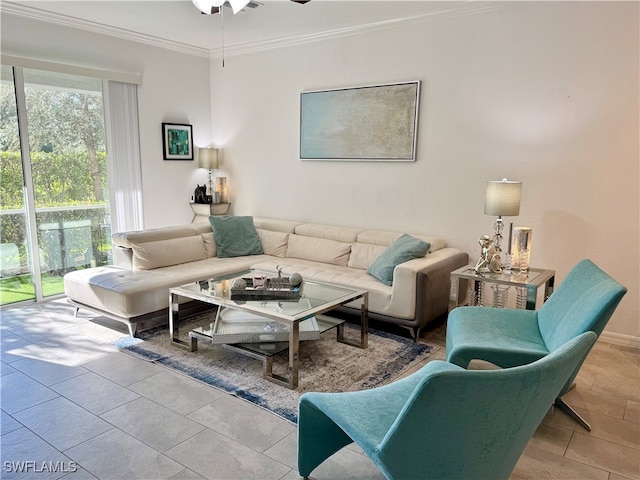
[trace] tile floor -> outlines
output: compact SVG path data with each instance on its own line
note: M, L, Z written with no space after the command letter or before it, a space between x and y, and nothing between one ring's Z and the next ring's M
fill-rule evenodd
M296 479L296 430L293 425L262 409L158 365L140 360L115 350L109 342L126 334L125 326L83 312L75 319L67 302L61 299L52 302L4 309L1 313L2 358L1 369L1 478L69 479ZM598 342L580 371L576 389L565 398L593 425L590 434L559 411L550 411L525 450L512 475L512 479L588 479L619 480L640 478L640 434L639 351ZM313 479L382 479L381 475L359 448L352 446L342 450L314 471ZM443 347L432 358L444 358L444 325L425 332L420 341ZM437 441L437 431L429 435ZM487 368L480 363L474 368Z

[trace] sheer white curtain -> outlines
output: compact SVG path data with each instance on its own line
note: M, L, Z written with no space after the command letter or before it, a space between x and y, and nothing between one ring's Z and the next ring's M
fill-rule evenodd
M112 214L111 223L113 232L136 230L143 229L142 186L137 94L137 84L108 80L104 80L103 87L105 100L104 104L107 128L106 133L107 162L111 209Z

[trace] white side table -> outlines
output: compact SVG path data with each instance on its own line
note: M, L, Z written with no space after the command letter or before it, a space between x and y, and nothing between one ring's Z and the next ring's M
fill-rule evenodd
M226 215L230 209L231 203L219 203L207 204L189 203L194 213L194 216L191 223L197 223L208 222L208 217L211 215Z
M544 285L544 302L553 293L555 274L554 270L531 268L525 274L515 270L510 272L494 273L476 273L472 264L455 270L451 274L450 310L461 305L481 305L505 308L509 306L509 291L515 291L515 308L535 310L539 288ZM463 279L468 283L467 292L458 293ZM459 297L465 299L460 302Z

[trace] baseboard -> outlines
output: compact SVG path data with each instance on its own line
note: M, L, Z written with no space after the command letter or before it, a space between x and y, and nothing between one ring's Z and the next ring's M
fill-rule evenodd
M640 350L640 337L637 337L604 331L600 334L599 340L613 344L618 345L625 346L633 348Z

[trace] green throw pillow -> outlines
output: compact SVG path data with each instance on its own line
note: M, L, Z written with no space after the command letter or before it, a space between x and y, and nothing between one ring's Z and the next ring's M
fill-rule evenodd
M394 268L399 264L412 259L424 257L430 249L430 243L429 243L406 234L404 234L393 242L369 267L367 272L379 280L386 285L391 286L393 282L393 276Z
M263 250L261 241L253 222L253 217L249 216L215 216L211 215L209 219L216 240L217 248L217 256L223 258L262 254Z

